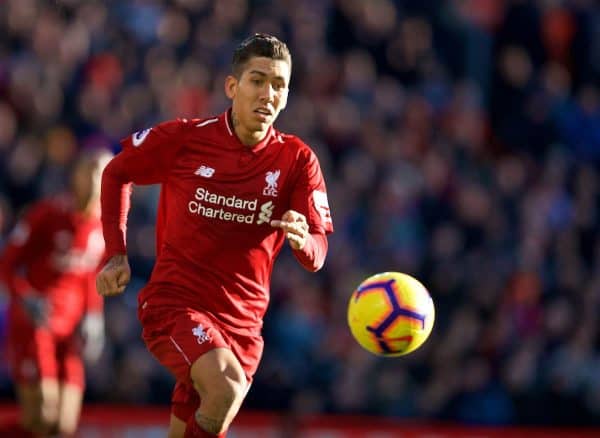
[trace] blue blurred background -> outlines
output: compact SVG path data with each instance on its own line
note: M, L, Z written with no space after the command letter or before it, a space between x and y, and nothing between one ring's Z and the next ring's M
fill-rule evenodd
M64 187L67 167L78 149L105 146L117 151L119 138L174 117L205 117L228 108L222 87L234 46L256 30L274 34L289 43L294 62L289 103L276 127L302 137L319 155L327 180L336 233L332 235L325 269L314 276L302 271L286 248L273 275L272 303L265 322L266 352L245 407L297 413L361 413L422 420L431 419L486 424L600 424L600 266L599 202L600 198L600 10L594 0L368 0L204 0L152 1L5 0L0 2L0 240L4 240L24 205ZM108 343L99 364L88 368L87 402L168 405L173 380L144 349L136 316L136 294L153 268L154 220L158 187L136 187L129 219L129 253L135 277L124 296L106 301ZM351 339L345 323L346 304L351 292L365 276L385 270L405 271L419 278L429 289L437 308L437 322L430 339L419 351L403 359L380 359L365 352ZM0 402L14 398L4 361L0 360Z

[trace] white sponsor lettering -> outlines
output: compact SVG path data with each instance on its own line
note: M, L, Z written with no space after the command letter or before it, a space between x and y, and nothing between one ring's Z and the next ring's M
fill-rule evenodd
M216 208L208 207L196 201L189 201L188 206L190 212L205 217L219 219L225 221L251 224L254 220L255 213L245 215L240 213L234 213L227 211L222 208Z
M258 217L257 224L259 225L265 223L270 223L271 217L273 213L275 206L274 206L272 201L269 201L261 205L259 215L258 213Z
M246 200L239 198L236 195L226 196L210 192L206 189L201 187L197 187L194 198L199 201L204 201L208 203L252 211L256 211L258 199L250 200Z
M272 201L267 202L258 207L258 199L244 199L234 195L227 196L211 192L202 187L198 187L195 192L193 199L188 202L188 211L193 214L208 218L217 219L224 221L251 224L255 223L255 217L257 225L269 223L275 207ZM258 218L256 218L257 214L258 209Z

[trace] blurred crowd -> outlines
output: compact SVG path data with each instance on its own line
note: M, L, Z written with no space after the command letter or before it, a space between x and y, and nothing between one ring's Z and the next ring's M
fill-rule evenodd
M276 125L282 131L299 135L317 152L326 175L335 228L325 268L316 275L306 274L286 249L274 269L271 306L265 322L266 351L245 407L295 413L364 413L411 419L454 420L471 423L600 424L600 208L600 9L594 0L283 0L140 0L135 1L11 0L0 2L0 235L3 240L28 202L64 188L67 169L78 149L105 146L117 152L119 138L173 117L203 117L221 112L229 105L222 88L233 48L250 32L269 32L288 42L294 60L289 105ZM173 380L144 349L136 316L136 295L152 268L157 187L135 187L129 221L129 254L135 276L125 295L106 302L107 345L99 362L88 369L88 402L168 403ZM382 359L364 352L350 337L345 314L350 293L365 276L388 270L410 272L429 288L438 312L432 336L420 350L404 358ZM13 397L4 361L0 360L0 400Z

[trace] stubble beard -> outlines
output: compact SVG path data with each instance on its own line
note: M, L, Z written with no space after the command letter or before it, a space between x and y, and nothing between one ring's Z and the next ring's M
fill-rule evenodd
M251 127L247 126L246 125L246 130L249 130L251 135L253 134L255 135L257 140L260 140L260 136L261 137L267 132L269 127L272 126L272 123L269 123L267 129L261 129L257 127L258 129L254 130L253 131ZM231 118L233 129L237 131L236 127L240 127L241 123L237 114L232 110L231 114Z

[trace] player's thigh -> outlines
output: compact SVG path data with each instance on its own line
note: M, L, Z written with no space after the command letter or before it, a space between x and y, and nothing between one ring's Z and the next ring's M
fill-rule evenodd
M80 416L83 397L83 388L79 385L68 383L64 383L60 385L60 405L58 417L58 433L66 435L72 435L76 431Z
M239 398L244 396L247 386L247 380L243 369L239 361L231 350L227 348L215 348L201 355L192 365L190 371L190 375L195 388L198 392L203 400L219 394L224 397L231 396Z
M195 388L201 399L197 420L203 428L214 434L218 434L228 429L231 423L239 410L246 393L247 381L242 366L232 351L227 348L217 348L205 353L194 362L191 368L191 377Z
M192 312L185 309L160 314L156 309L152 309L148 306L140 312L140 318L143 328L142 337L148 349L158 361L170 371L178 381L191 384L190 375L190 367L198 358L212 349L229 346L223 337L220 328L208 316L200 312Z
M186 426L186 422L180 419L176 415L171 414L168 434L168 438L183 438L185 433Z

